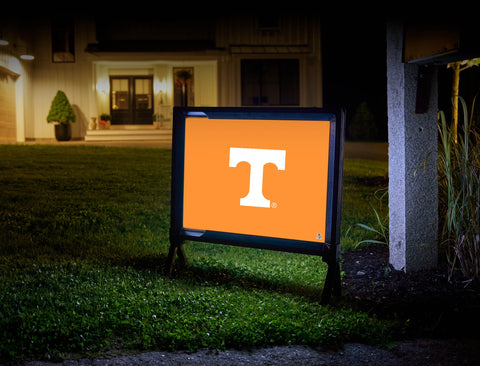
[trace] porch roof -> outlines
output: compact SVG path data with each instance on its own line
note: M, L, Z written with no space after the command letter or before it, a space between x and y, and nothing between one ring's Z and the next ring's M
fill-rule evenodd
M110 40L88 44L85 51L91 53L104 52L190 52L212 50L220 50L216 46L214 41L208 40Z

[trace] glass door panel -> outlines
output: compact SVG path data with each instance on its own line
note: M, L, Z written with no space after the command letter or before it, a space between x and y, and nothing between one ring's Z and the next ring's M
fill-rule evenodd
M111 77L110 81L111 87L111 115L112 119L111 121L112 125L125 124L129 124L132 119L132 115L130 97L130 81L128 77Z
M135 101L134 105L135 113L135 123L140 124L153 124L153 90L152 86L153 82L152 78L135 78Z
M124 110L129 109L129 101L128 103L129 95L128 97L129 91L129 79L112 79L112 110L118 110L122 109Z

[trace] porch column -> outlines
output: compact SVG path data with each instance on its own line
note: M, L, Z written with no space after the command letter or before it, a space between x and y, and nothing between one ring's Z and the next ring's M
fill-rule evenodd
M419 97L428 97L422 111L416 111L417 86L422 76L419 72L421 65L403 63L404 31L401 21L388 23L387 28L387 82L388 116L389 168L389 198L390 262L395 269L407 272L436 267L438 257L437 235L438 223L438 207L437 154L432 154L425 169L423 169L424 160L429 153L437 150L437 122L438 102L437 73L433 70L431 81Z

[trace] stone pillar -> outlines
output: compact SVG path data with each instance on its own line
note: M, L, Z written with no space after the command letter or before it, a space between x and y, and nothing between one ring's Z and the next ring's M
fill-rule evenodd
M403 63L404 31L402 22L394 22L387 25L387 81L388 115L389 169L389 196L390 262L395 269L407 272L436 267L438 258L437 234L438 228L438 199L437 154L433 153L429 158L427 166L423 169L424 161L428 154L437 150L437 128L438 96L437 75L433 66L427 67ZM421 77L419 70L427 70L431 77L425 88L420 88L421 94L417 97L417 86ZM421 111L415 106L419 97L425 100Z

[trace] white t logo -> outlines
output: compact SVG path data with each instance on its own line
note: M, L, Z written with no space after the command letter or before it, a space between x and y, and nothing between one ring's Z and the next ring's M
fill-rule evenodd
M264 166L269 163L275 164L278 170L285 170L286 151L284 150L256 149L250 148L230 148L229 167L236 167L239 162L246 162L250 164L250 180L249 193L244 197L240 199L240 206L265 207L270 207L270 201L263 196L263 176Z

